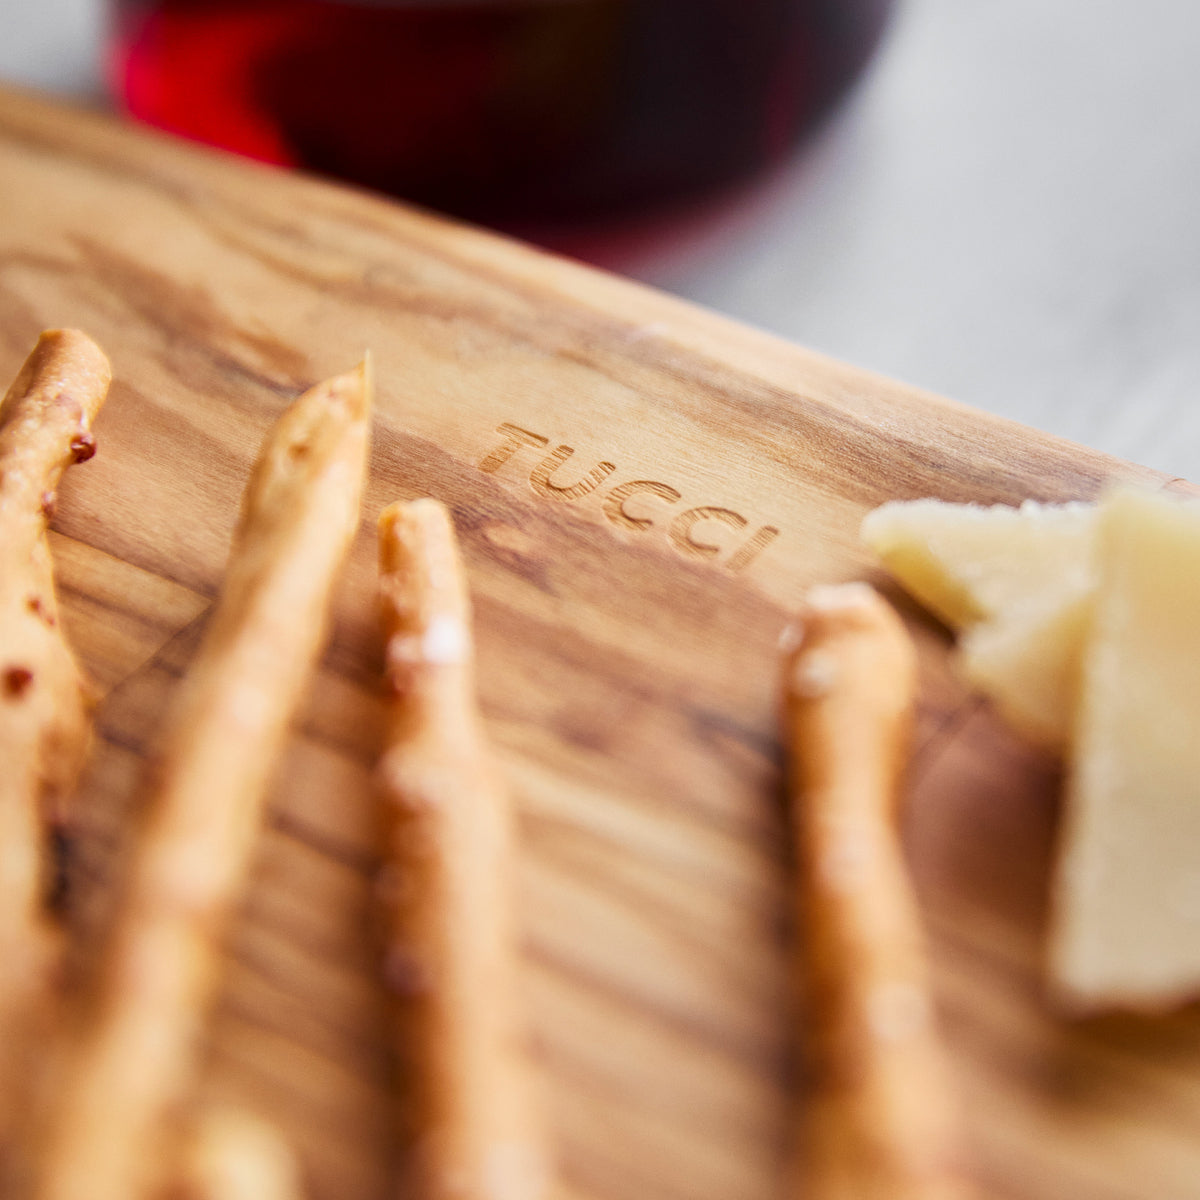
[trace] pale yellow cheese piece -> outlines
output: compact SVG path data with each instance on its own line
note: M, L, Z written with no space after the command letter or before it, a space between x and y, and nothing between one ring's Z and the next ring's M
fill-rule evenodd
M1081 696L1053 898L1049 959L1050 980L1063 999L1078 1007L1121 1006L1159 1009L1200 992L1200 505L1152 493L1117 492L1100 505L1097 529L1097 588L1084 658Z
M1067 741L1077 692L1080 658L1094 582L1093 555L1094 505L1078 503L1051 505L1028 501L1019 507L950 504L935 500L889 503L867 515L861 535L908 591L954 628L967 630L960 644L960 662L967 680L993 699L999 711L1014 727L1038 742L1057 748Z
M990 697L1002 717L1017 731L1043 746L1059 750L1068 743L1078 702L1082 660L1091 611L1092 589L1074 596L1065 588L1063 597L1041 609L981 623L963 634L957 653L963 673L972 686Z
M1011 615L1014 610L1053 607L1062 593L1086 593L1092 586L1091 537L1095 505L1080 503L1053 505L1027 501L1018 508L1004 505L951 504L933 499L889 502L866 515L862 524L862 537L906 589L953 628L962 628L986 619Z

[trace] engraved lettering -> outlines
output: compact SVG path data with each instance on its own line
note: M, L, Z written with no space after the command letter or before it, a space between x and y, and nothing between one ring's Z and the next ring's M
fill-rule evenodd
M567 446L559 446L530 474L530 483L536 493L544 497L570 501L578 500L591 493L610 475L616 470L616 465L603 461L590 471L578 483L568 486L562 486L551 483L551 477L564 462L574 454L574 449Z
M656 496L672 504L677 503L681 498L681 494L675 489L666 484L654 481L644 480L622 484L612 490L605 498L602 505L605 515L616 525L632 530L643 531L648 529L654 524L650 518L632 516L625 508L626 501L639 494L646 493Z
M757 531L741 548L734 553L725 565L730 572L737 573L743 570L772 542L779 536L780 530L772 526L764 526Z
M522 446L543 447L548 444L549 439L533 433L510 423L502 423L495 431L505 435L506 441L483 458L479 464L479 469L486 473L493 473L499 470Z
M643 479L621 483L601 495L599 489L617 469L613 463L604 460L581 476L573 471L575 482L553 482L561 467L577 453L570 445L556 445L528 475L532 491L542 498L572 502L596 494L606 519L619 528L640 533L661 528L676 551L688 557L720 564L733 575L744 571L780 536L780 529L772 525L758 526L750 536L742 536L750 522L735 510L717 506L696 506L673 516L669 511L655 517L659 505L676 506L683 500L683 493L665 482ZM526 446L546 451L550 444L549 439L511 422L504 422L495 429L505 439L479 462L479 470L494 474ZM531 537L515 527L500 525L486 528L485 535L499 549L513 553L533 554L536 548ZM702 532L697 528L708 521L738 533Z
M692 557L708 559L721 553L722 547L717 544L696 541L693 536L695 526L706 521L715 521L737 529L745 528L747 520L732 510L716 507L697 507L680 514L670 524L668 535L672 543L681 553Z

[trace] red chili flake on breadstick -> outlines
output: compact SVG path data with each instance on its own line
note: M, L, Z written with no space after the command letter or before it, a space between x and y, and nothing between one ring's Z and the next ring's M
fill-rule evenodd
M46 625L51 628L56 625L56 617L50 610L41 596L35 593L28 596L26 602L26 610L35 615Z
M387 743L378 774L387 823L386 863L379 890L386 930L385 975L392 997L396 1046L411 1093L407 1129L412 1177L401 1191L416 1200L538 1200L547 1187L547 1154L517 1000L518 957L511 912L512 818L510 802L485 740L477 710L469 604L451 519L442 504L425 500L389 508L380 519L381 601L391 699Z
M305 1194L298 1164L291 1147L274 1126L243 1109L221 1106L203 1109L186 1132L181 1160L170 1192L171 1200L302 1200Z
M790 762L789 798L799 872L797 976L805 1008L799 1035L807 1055L809 1090L800 1103L795 1190L807 1200L958 1200L971 1194L960 1172L956 1117L934 1020L923 932L897 829L899 787L908 751L916 678L916 653L900 619L874 591L861 583L812 590L784 646L784 723Z
M33 680L33 673L28 667L9 667L4 672L4 693L10 698L18 698L24 694Z
M83 432L72 440L70 447L76 463L81 463L89 460L96 454L96 438L89 432Z

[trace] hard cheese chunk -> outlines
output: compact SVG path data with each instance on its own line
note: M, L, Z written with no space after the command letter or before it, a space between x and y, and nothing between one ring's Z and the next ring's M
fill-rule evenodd
M1098 584L1083 668L1083 682L1055 888L1049 961L1051 981L1064 999L1083 1009L1105 1005L1160 1008L1200 991L1200 774L1197 748L1200 729L1200 506L1155 494L1120 492L1109 497L1098 511Z
M1079 594L1066 587L1061 594L1043 607L1018 611L973 627L961 639L958 650L962 671L972 686L990 697L1004 720L1032 740L1056 750L1067 745L1078 700L1082 659L1091 612L1092 588Z
M960 662L969 682L990 696L1007 721L1033 739L1056 748L1067 741L1078 685L1080 658L1095 580L1093 558L1095 507L1085 504L1046 505L1028 501L1019 507L950 504L935 500L889 503L866 516L861 534L906 589L953 627L967 631L960 644Z
M1091 539L1094 506L1080 503L1053 505L1027 501L1018 508L1002 505L953 504L931 499L890 502L868 514L862 525L862 537L911 594L955 629L983 620L1006 616L1018 609L1043 606L1064 591L1085 591L1092 586Z

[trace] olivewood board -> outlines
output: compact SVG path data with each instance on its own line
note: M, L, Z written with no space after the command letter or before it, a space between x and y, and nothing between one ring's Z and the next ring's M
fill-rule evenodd
M0 376L11 377L43 326L79 325L110 352L116 380L98 426L99 454L64 484L53 537L68 628L102 691L99 746L79 801L76 875L87 913L98 911L137 792L139 765L216 594L245 476L267 426L298 391L374 352L379 386L371 477L360 536L337 599L334 634L289 746L211 1035L205 1089L243 1100L282 1124L301 1152L315 1200L381 1200L389 1188L388 1069L369 934L372 814L368 784L377 737L373 519L387 501L429 493L449 502L459 521L475 594L484 709L519 802L525 981L562 1171L562 1195L589 1200L760 1200L780 1196L790 1098L803 1087L788 1050L786 840L779 803L775 646L790 606L809 583L877 576L855 533L862 513L885 499L928 495L986 502L1093 497L1109 479L1188 486L810 354L660 294L380 199L240 162L15 93L0 93ZM1200 1196L1200 1014L1064 1023L1043 1005L1037 968L1058 787L1054 765L1024 747L954 680L944 633L912 607L903 609L922 646L923 688L906 835L933 941L938 1001L966 1109L975 1171L988 1197L1180 1200Z

